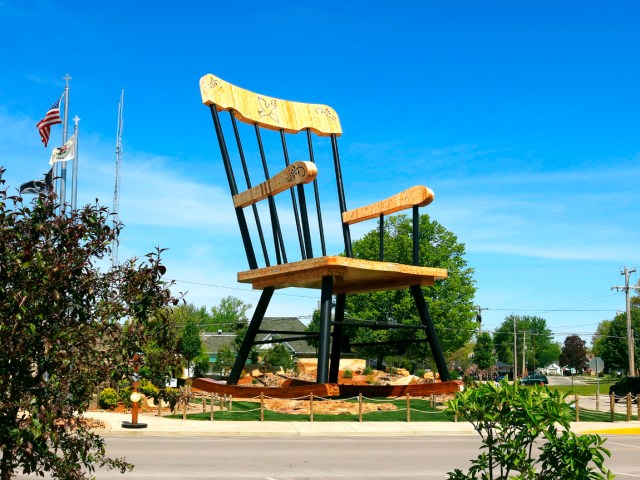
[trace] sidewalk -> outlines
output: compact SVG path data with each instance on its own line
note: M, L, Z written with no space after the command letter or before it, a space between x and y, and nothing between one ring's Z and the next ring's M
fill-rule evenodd
M225 421L202 421L173 419L148 415L140 415L138 422L148 424L146 429L129 429L121 427L123 421L131 422L131 414L91 411L85 416L101 420L105 423L106 429L95 430L102 435L153 436L226 436L230 437L245 436L385 436L446 436L477 435L471 424L464 422L312 422L307 421L293 422ZM625 434L630 435L640 435L640 421L611 423L603 422L584 422L572 423L572 431L579 433L597 433L601 435Z

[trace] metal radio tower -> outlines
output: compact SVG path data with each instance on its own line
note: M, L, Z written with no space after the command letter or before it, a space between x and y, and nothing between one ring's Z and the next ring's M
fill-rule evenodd
M113 221L115 227L119 222L119 195L121 179L120 174L122 155L122 143L123 121L124 95L124 88L122 91L118 109L118 122L116 140L115 160L116 168L115 184L113 202ZM117 237L112 252L112 266L117 267L119 264L118 256L119 240Z

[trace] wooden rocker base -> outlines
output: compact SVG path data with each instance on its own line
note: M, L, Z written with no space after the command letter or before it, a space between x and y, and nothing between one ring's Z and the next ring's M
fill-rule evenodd
M379 290L400 289L414 285L423 286L431 286L438 280L447 278L447 270L440 268L422 267L386 262L380 262L337 256L324 256L285 264L238 272L238 281L242 283L251 283L254 289L263 289L267 287L273 287L277 289L291 287L321 289L323 276L333 276L333 293L359 293Z
M320 384L293 380L286 381L281 387L263 387L228 385L205 378L195 378L191 387L204 391L221 395L232 395L234 399L245 398L253 398L261 395L274 398L298 398L312 394L317 397L353 397L361 393L364 397L377 398L383 398L404 396L408 394L412 396L423 396L447 394L454 394L462 389L463 385L462 381L451 381L422 384L398 385L344 385L333 383Z

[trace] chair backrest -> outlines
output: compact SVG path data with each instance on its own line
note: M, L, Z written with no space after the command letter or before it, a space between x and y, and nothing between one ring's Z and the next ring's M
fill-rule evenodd
M250 269L278 264L328 255L325 237L325 217L330 214L341 226L346 256L352 257L349 224L341 220L346 207L337 138L342 133L339 118L333 109L325 105L300 103L278 99L239 88L213 75L206 75L199 80L203 102L210 107L213 121ZM329 176L336 193L339 210L335 208L335 199L322 199L327 205L334 204L333 211L323 215L320 184L316 174L326 182ZM244 178L244 186L239 189L236 179L236 171ZM261 252L262 261L257 260L256 249ZM249 208L252 212L248 219L244 212ZM303 161L290 161L301 157ZM335 175L327 175L331 169Z

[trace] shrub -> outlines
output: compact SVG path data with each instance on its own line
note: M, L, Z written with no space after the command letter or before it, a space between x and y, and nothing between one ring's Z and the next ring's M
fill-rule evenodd
M264 357L263 361L265 366L281 366L285 371L289 370L294 367L294 363L291 354L283 344L278 343L268 350Z
M540 387L526 388L504 381L499 384L490 382L456 393L455 397L447 403L447 411L471 423L482 438L481 454L471 464L467 474L458 469L448 474L448 480L463 480L497 478L518 478L523 480L570 479L607 479L612 477L604 465L604 458L611 453L603 447L604 441L596 434L587 434L579 436L570 431L570 421L573 415L572 406L565 401L566 394ZM519 473L517 477L509 475Z
M132 390L131 386L126 385L128 386L121 386L118 393L121 403L127 408L131 408L132 404L132 402L130 398L132 391Z
M398 373L398 368L396 367L391 366L387 368L387 372L391 375L397 375Z
M373 373L373 369L369 366L366 366L363 371L363 374L366 375L371 375Z
M159 390L154 384L146 380L141 380L139 386L138 390L148 398L152 398L157 401L158 400Z
M179 389L170 387L168 387L161 390L159 394L161 400L165 401L169 406L169 407L172 412L180 399L181 394Z
M102 390L100 394L99 403L101 408L106 409L112 409L116 407L118 403L118 395L116 391L112 388L107 388Z
M415 371L414 375L423 379L426 372L424 368L420 368Z
M351 369L347 368L343 371L343 378L348 379L352 379L353 377L353 372Z

